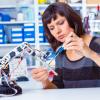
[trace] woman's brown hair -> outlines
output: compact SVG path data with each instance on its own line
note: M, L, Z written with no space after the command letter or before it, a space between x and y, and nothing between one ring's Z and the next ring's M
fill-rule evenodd
M61 45L62 43L56 40L52 35L49 30L47 26L47 24L51 23L52 18L53 19L56 20L57 18L57 14L59 14L61 16L65 16L69 24L69 26L75 30L75 32L79 37L84 34L83 23L82 25L82 20L79 14L76 13L68 4L60 2L56 2L58 3L54 3L48 6L46 10L44 12L42 16L42 20L44 28L45 34L45 35L47 39L54 51L58 48L57 47Z

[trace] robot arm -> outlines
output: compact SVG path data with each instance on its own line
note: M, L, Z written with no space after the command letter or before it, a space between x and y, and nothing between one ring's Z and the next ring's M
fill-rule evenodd
M46 60L48 56L48 52L44 53L38 50L34 49L32 49L30 45L26 42L21 43L19 46L16 47L11 51L4 56L0 61L0 72L2 80L2 84L0 86L0 94L9 94L7 93L8 89L10 91L15 91L10 93L13 94L18 94L22 93L22 89L17 85L14 83L13 84L15 85L12 85L11 81L12 82L9 77L9 62L16 57L21 55L22 53L26 53L28 54L36 57L39 58L39 59L44 65L45 68L46 66L49 72L51 71L55 74L53 75L57 75L57 73L50 67L49 63L46 62ZM15 92L16 91L18 92Z
M48 50L46 53L44 53L41 51L36 49L32 49L29 43L25 42L22 43L18 46L16 47L11 51L4 56L0 61L0 69L3 70L1 69L6 69L7 68L10 61L16 57L21 55L23 53L27 53L28 55L32 55L33 57L37 57L43 64L45 68L46 66L48 70L52 70L55 75L58 73L55 73L55 70L54 72L50 66L50 62L52 62L51 60L48 64L46 61L47 61L47 58L49 54ZM55 57L57 56L53 57L53 60Z

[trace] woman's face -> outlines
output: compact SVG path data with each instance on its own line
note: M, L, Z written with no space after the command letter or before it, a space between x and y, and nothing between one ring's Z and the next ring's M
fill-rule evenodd
M51 33L58 41L63 42L64 42L68 34L74 30L69 26L68 22L64 16L59 16L61 15L57 14L57 19L56 20L52 19L51 22L52 23L47 24L48 27Z

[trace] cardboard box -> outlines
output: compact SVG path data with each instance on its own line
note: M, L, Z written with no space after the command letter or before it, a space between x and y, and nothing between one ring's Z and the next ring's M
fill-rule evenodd
M89 4L100 4L100 0L86 0L86 3Z

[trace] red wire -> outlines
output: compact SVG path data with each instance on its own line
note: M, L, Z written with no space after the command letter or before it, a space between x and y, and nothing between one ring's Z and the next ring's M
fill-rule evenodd
M20 56L20 61L19 59L18 64L16 68L14 68L14 69L10 74L9 76L11 77L12 73L14 73L14 72L19 66L22 60Z

